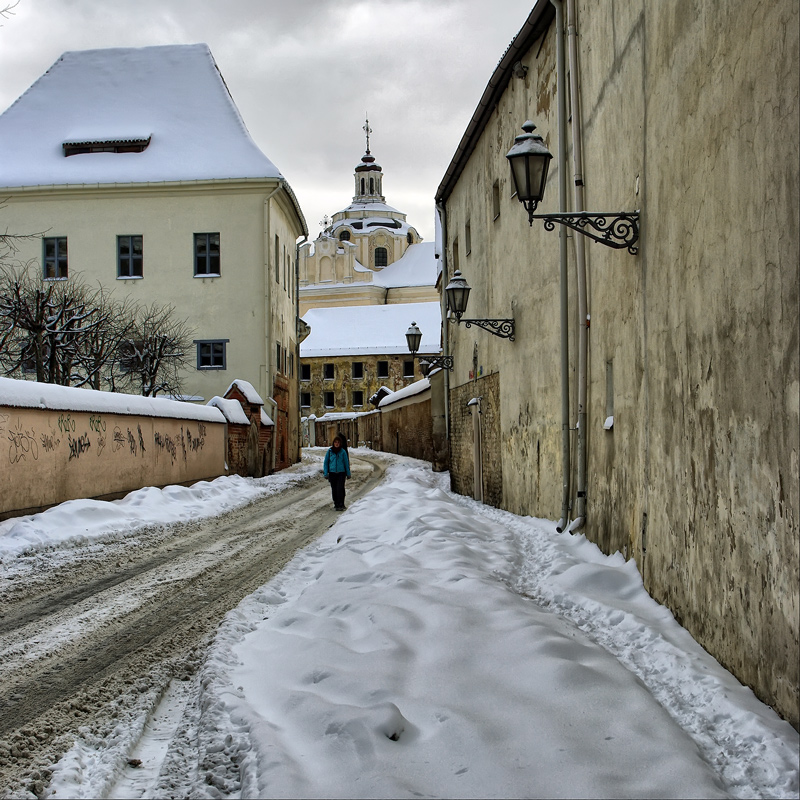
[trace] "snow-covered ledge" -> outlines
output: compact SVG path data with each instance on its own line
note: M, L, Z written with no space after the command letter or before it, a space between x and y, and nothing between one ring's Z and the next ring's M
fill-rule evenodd
M0 449L0 518L36 511L69 499L118 497L138 488L192 482L225 474L225 419L220 409L161 398L150 398L0 378L0 439L9 445Z

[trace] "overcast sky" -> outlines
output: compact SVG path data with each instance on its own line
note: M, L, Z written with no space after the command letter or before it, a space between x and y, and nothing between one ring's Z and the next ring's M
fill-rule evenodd
M496 64L526 18L534 0L112 0L20 0L10 16L0 21L0 110L4 110L56 61L64 51L108 47L207 42L254 140L293 186L303 209L312 239L319 233L319 220L349 205L353 192L353 170L365 151L363 124L367 112L372 129L371 150L384 171L384 192L388 203L404 212L426 240L433 240L433 196ZM14 0L0 0L1 8Z

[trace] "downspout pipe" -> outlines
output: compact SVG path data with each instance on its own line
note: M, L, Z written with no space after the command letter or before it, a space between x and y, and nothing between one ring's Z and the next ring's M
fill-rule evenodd
M297 421L299 434L298 437L298 449L297 454L298 462L301 458L302 438L302 426L301 419L302 415L300 397L301 399L301 374L300 345L298 333L299 307L299 266L300 260L299 255L300 249L308 240L308 235L304 234L302 238L297 241L295 249L294 282L295 328L294 334L295 342L295 362L298 408L298 417Z
M585 526L587 498L587 437L588 431L587 414L588 344L588 331L589 317L586 272L585 237L581 235L574 237L576 251L576 276L578 308L577 438L577 460L575 517L569 527L570 532ZM567 35L571 98L573 161L574 175L574 212L581 212L585 210L582 152L582 126L579 91L577 36L577 20L575 0L567 0Z
M442 351L444 356L450 355L449 344L446 296L444 288L448 279L447 266L447 220L445 203L436 203L436 208L439 214L441 233L441 269L442 291L440 297L440 307L442 323ZM445 420L445 427L448 449L450 441L450 419L449 410L450 388L450 370L444 370Z
M278 425L277 404L272 395L271 379L272 371L272 354L274 342L272 336L272 296L273 266L271 266L274 250L272 243L271 224L271 200L283 187L282 179L278 185L264 200L265 234L265 257L264 262L265 272L265 402L270 404L271 411L270 416L274 424L271 440L270 473L274 472L276 463Z
M559 229L560 285L560 337L561 383L562 463L562 502L561 517L557 525L557 532L563 532L569 524L571 511L570 414L569 331L567 227L562 225ZM556 12L557 113L558 131L559 211L567 211L568 192L567 183L567 140L566 75L564 35L563 0L551 0Z

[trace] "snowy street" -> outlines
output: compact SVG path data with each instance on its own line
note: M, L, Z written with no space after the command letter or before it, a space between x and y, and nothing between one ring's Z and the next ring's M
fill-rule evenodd
M224 479L217 491L203 491L203 486L142 490L120 502L73 501L36 517L0 523L2 560L0 632L0 680L4 689L0 709L0 794L15 794L21 785L41 792L49 766L74 741L79 729L102 733L126 715L147 713L172 678L192 676L223 614L281 569L296 551L335 522L328 485L304 469L271 480L273 491L244 507L221 516L165 526L153 524L168 514L164 501L180 516L214 512L237 499L240 505L258 494L258 487L242 479ZM383 473L383 466L362 461L354 472L353 491L357 494L371 488ZM46 546L24 551L36 539ZM238 495L233 487L237 482L245 485ZM137 523L148 525L130 533ZM41 523L53 531L42 532ZM52 547L59 540L65 547Z
M16 797L554 797L798 797L799 735L716 662L645 591L635 566L618 555L605 556L581 535L557 534L551 521L519 517L450 493L448 476L419 461L359 449L351 451L353 468L344 515L331 510L329 485L319 475L324 449L311 449L298 466L264 479L223 478L189 488L144 489L116 502L71 501L41 514L0 523L0 674L4 688L0 716L0 795Z

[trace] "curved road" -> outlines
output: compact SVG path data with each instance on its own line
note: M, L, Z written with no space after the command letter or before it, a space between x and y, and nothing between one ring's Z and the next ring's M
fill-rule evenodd
M187 678L195 671L222 617L246 596L279 572L295 553L329 528L340 515L332 509L329 484L321 476L218 517L165 528L139 530L120 541L34 555L25 569L1 580L0 594L0 797L19 796L28 790L41 797L50 777L49 767L74 743L79 728L88 728L101 737L128 706L157 697L172 678ZM353 477L348 483L348 503L369 492L382 479L385 463L363 457L352 457Z

